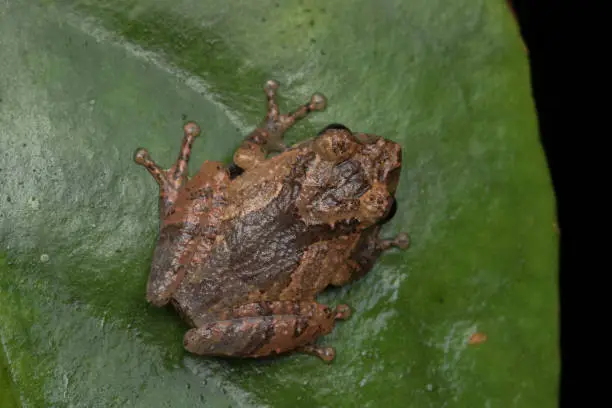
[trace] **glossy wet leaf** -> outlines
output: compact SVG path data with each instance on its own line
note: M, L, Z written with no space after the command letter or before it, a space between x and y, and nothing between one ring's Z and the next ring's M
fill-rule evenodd
M3 348L0 388L2 407L21 400L24 406L280 406L556 407L558 363L555 231L552 190L538 138L534 108L530 95L527 61L513 20L504 2L433 0L284 1L164 0L4 1L0 6L0 332ZM171 310L154 309L144 302L144 288L157 230L157 186L147 173L132 162L134 149L145 145L159 162L169 165L177 153L184 119L198 120L205 132L196 142L192 171L205 159L228 161L243 136L260 120L265 108L261 86L269 77L281 81L282 109L289 110L318 90L329 98L329 108L297 126L288 136L289 142L302 140L329 122L340 122L356 130L384 135L404 145L404 160L395 219L385 227L385 236L408 230L414 243L407 252L387 252L368 276L353 285L326 293L321 299L332 304L348 302L355 314L320 342L337 347L337 359L331 366L302 354L264 361L232 361L198 358L184 353L181 342L185 327ZM467 344L474 332L487 334L484 344Z

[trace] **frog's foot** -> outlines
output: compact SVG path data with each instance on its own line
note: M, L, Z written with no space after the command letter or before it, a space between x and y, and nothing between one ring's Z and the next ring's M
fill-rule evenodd
M326 362L331 362L335 357L335 349L331 347L326 347L314 345L310 345L301 346L295 350L302 353L316 356Z
M325 109L326 103L326 99L322 94L318 93L313 94L309 102L301 106L293 112L286 115L280 114L276 97L276 91L279 87L279 83L273 80L268 80L264 87L268 103L268 111L263 124L257 129L268 134L259 133L259 137L276 138L279 143L283 133L291 127L296 121L305 117L313 111L321 111ZM256 130L251 137L257 138Z
M279 301L263 301L239 306L220 316L221 320L203 323L185 334L184 345L187 350L195 354L204 355L247 357L255 358L284 353L308 346L312 353L327 361L331 355L323 353L315 353L313 343L320 336L330 333L334 326L335 320L347 318L350 313L348 306L342 305L333 310L327 306L315 302Z
M397 247L401 249L407 249L410 244L409 238L407 233L401 232L403 233L398 234L394 239L380 240L378 244L379 249L383 251L387 250L393 247Z
M193 143L195 139L200 133L200 129L198 125L192 122L190 122L184 125L184 135L179 155L174 165L169 170L164 170L152 160L147 150L143 148L137 149L134 156L134 161L138 164L144 166L154 178L160 186L160 194L164 202L169 207L175 201L178 191L187 179L187 167Z
M280 113L276 97L276 91L280 85L275 80L270 80L265 83L264 89L267 97L268 107L268 111L263 123L246 137L244 141L234 155L234 163L242 169L247 169L252 167L264 160L268 152L275 151L282 151L286 149L282 141L283 134L297 121L305 117L312 111L320 111L324 110L326 104L326 100L324 96L318 93L313 94L309 102L303 105L291 113L284 115Z
M340 320L346 320L350 317L351 313L351 310L349 306L345 304L341 304L336 307L334 311L335 315L335 319Z

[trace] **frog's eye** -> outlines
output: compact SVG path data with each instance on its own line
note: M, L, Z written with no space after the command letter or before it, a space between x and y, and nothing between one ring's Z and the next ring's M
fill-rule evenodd
M388 210L387 214L384 217L380 222L381 225L386 223L390 221L393 218L397 211L397 202L394 198L391 205L391 206Z
M346 160L355 154L359 146L359 143L347 128L328 128L328 129L318 136L314 143L313 148L320 156L326 160L336 163Z
M333 123L328 125L318 133L318 136L322 135L324 133L329 130L335 129L340 130L344 130L350 132L348 133L352 133L350 129L345 126L345 125L337 123Z

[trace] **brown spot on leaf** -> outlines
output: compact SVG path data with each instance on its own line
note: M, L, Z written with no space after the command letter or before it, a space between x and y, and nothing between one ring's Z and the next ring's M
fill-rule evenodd
M483 343L488 340L487 339L487 335L485 333L479 332L478 332L471 334L468 344L479 344Z

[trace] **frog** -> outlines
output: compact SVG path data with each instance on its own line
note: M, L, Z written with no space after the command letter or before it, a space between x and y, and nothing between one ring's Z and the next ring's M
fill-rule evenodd
M322 93L314 93L308 102L288 114L281 114L277 99L278 81L268 80L264 86L268 110L262 122L244 138L234 153L230 164L206 160L191 178L188 174L188 164L194 141L202 133L199 125L192 121L184 123L182 144L176 161L168 170L160 167L145 148L136 149L134 160L151 174L159 186L159 230L147 282L146 301L156 307L172 306L189 327L183 338L184 349L194 355L214 357L262 358L297 352L316 356L329 363L336 357L335 347L317 345L319 338L332 332L337 321L349 318L352 309L346 304L331 306L317 302L317 296L328 287L340 287L359 280L371 270L382 253L394 247L406 249L410 243L405 231L390 239L380 238L381 227L392 218L397 209L395 196L401 171L402 149L398 143L373 134L353 132L343 124L332 123L307 140L286 147L283 139L285 132L312 112L324 110L328 101Z

